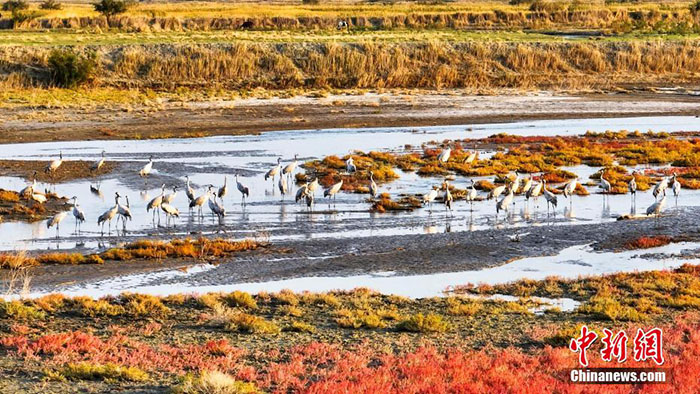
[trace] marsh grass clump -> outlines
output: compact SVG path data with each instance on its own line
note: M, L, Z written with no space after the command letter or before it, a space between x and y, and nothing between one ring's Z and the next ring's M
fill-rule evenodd
M629 250L653 248L663 246L670 244L673 240L671 237L663 235L659 235L655 236L642 236L630 241L625 243L624 248Z
M37 320L42 320L47 316L44 312L30 305L26 305L23 301L4 301L0 300L0 317L12 320L24 320L28 321Z
M135 317L165 317L172 311L166 306L165 306L160 298L155 296L144 294L133 294L125 293L119 298L119 302L123 305L125 312L129 315Z
M279 326L273 322L268 321L261 317L241 312L237 312L230 315L223 328L227 331L252 334L276 334L280 332Z
M144 240L134 242L129 244L122 248L113 248L99 255L103 260L123 261L137 259L193 258L202 258L225 257L241 251L254 250L268 244L248 239L240 241L232 241L221 239L213 239L201 238L194 240L188 238L179 240L172 240L168 242Z
M431 313L425 314L421 313L417 313L402 321L396 326L396 331L403 331L419 333L434 333L445 332L450 329L450 324L444 320L442 316L437 314Z
M293 321L292 323L284 327L282 331L289 332L308 333L312 333L316 332L316 328L312 325L301 321Z
M70 300L68 304L72 306L76 312L83 316L90 317L109 317L120 316L126 313L125 308L120 305L111 303L109 298L94 299L87 297L75 297Z
M96 364L88 362L81 362L79 363L70 363L61 368L56 371L48 372L47 375L50 379L57 380L71 380L69 381L82 380L111 381L141 382L149 380L149 374L141 369L134 367L125 367L112 363L100 364Z
M262 392L253 383L241 381L230 375L219 371L213 371L205 370L196 375L190 373L181 378L181 383L172 388L171 391L176 394L257 394Z
M631 321L636 322L645 320L647 316L637 311L634 307L623 305L617 300L613 298L605 296L595 296L577 308L577 312L594 315L599 318L615 321Z
M336 321L339 327L357 329L362 328L371 329L382 328L386 327L386 324L378 314L372 311L360 309L340 309L335 312L336 316L337 316Z
M411 196L403 196L396 200L392 200L390 195L387 193L381 193L379 198L372 201L372 206L369 211L383 213L390 211L412 211L422 206L421 202L417 197Z
M257 302L253 296L248 293L240 291L234 291L234 292L221 296L221 300L225 302L230 306L235 307L239 307L247 309L254 310L258 308Z
M447 312L448 314L456 316L474 316L481 312L483 309L482 303L478 301L474 300L466 299L459 299L451 297L446 300L448 305Z

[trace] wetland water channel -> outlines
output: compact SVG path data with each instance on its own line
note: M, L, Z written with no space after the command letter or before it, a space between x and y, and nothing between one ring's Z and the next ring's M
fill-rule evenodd
M547 212L543 198L537 207L518 195L508 217L496 218L494 201L476 202L472 212L467 202L457 202L453 215L446 215L442 205L400 213L371 213L367 195L340 193L330 205L318 189L314 213L309 213L305 207L294 203L295 184L288 182L292 192L282 199L275 183L263 180L263 175L281 156L283 165L291 161L296 153L300 163L329 155L344 155L355 150L400 150L406 145L419 146L425 142L449 139L481 138L500 133L524 136L580 135L589 130L700 131L700 119L690 116L624 118L547 120L451 126L316 130L269 132L258 135L157 140L89 141L0 145L0 159L50 161L62 152L65 160L96 160L104 149L107 161L123 161L125 165L97 180L91 179L41 186L53 188L60 196L77 197L87 219L80 234L75 233L72 215L63 222L57 239L55 229L47 229L45 221L29 223L7 221L0 224L0 251L82 249L97 250L142 237L157 236L162 238L218 234L224 237L238 239L263 235L273 242L301 242L328 238L354 240L412 234L464 232L499 229L516 229L525 233L530 226L572 225L612 222L621 214L631 213L630 195L614 195L604 199L597 187L589 187L590 196L575 196L571 205L561 195L556 215ZM330 271L322 282L313 276L287 283L284 279L267 282L272 289L287 286L295 290L324 290L343 287L368 286L384 291L415 296L432 295L449 286L473 282L490 282L489 277L511 280L528 275L505 275L496 268L490 270L432 275L432 279L417 276L410 280L390 280L403 277L392 272L378 272L368 275L330 278ZM227 176L230 193L223 199L227 214L221 227L211 216L205 203L204 219L200 222L195 213L189 214L184 188L186 174L190 177L198 195L203 194L207 185L221 186ZM162 183L169 189L177 184L181 189L173 205L182 212L174 227L168 228L155 224L145 208L149 200L159 194ZM113 205L115 191L129 198L133 220L127 223L127 233L101 234L96 218ZM441 177L421 177L415 174L397 171L401 179L379 186L380 191L396 196L402 194L423 194L443 181ZM684 190L677 199L669 198L667 212L700 205L700 191ZM89 286L59 288L69 292L107 294L121 289L135 291L125 282L94 281L104 285L104 292ZM196 286L183 283L190 275L165 275L171 288L182 282L181 291L197 291L220 287L198 282ZM26 180L14 177L1 177L0 188L19 190L27 184ZM137 174L150 155L154 156L154 172L146 184ZM577 174L583 183L600 168L577 165L566 169ZM637 196L637 213L642 212L655 200L649 191ZM242 207L240 194L236 189L235 176L251 190L248 203ZM558 274L561 266L542 258L543 269L537 270L544 276ZM625 259L612 259L621 263L597 273L634 269L634 264L622 264ZM465 189L471 178L457 176L452 185ZM307 259L325 259L327 254L319 250L316 256L306 255ZM89 187L99 182L101 195L92 194ZM137 288L158 290L140 279ZM262 289L254 284L239 283L241 289ZM563 251L559 255L563 261L571 261ZM675 259L666 259L664 263L673 267ZM422 283L422 290L409 291ZM482 157L493 152L479 151ZM592 273L581 267L581 273Z

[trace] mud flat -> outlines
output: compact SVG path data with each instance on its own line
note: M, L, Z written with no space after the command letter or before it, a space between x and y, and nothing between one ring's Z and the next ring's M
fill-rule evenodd
M434 274L483 269L502 265L514 260L523 258L554 255L571 246L591 244L595 251L606 252L621 250L626 243L641 236L664 235L687 241L700 241L700 232L692 225L700 219L700 208L684 208L662 217L657 221L653 219L592 224L566 225L543 225L526 228L509 228L482 230L471 232L373 237L354 239L347 238L281 242L274 243L269 250L247 252L232 259L222 259L220 264L186 275L186 280L180 275L170 278L160 278L157 285L172 285L173 289L189 292L197 292L199 288L305 277L335 277L382 273L401 275ZM186 270L199 262L192 260L165 260L155 262L129 262L109 263L98 266L45 266L32 268L32 291L41 293L59 291L69 285L76 295L80 288L90 283L126 275L177 269ZM661 263L657 269L665 268ZM456 284L445 283L445 287Z
M644 93L567 95L547 92L527 94L482 96L465 95L456 90L442 93L371 93L360 95L330 95L326 97L255 98L226 101L162 102L155 107L139 105L123 108L118 105L85 109L72 107L44 109L27 106L0 107L0 143L52 141L136 139L191 137L251 134L268 131L331 128L450 125L456 124L504 122L517 120L646 116L659 115L700 115L700 103L692 92L671 90Z

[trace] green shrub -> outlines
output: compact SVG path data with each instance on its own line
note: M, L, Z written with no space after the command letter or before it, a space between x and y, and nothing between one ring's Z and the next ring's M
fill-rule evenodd
M118 0L102 0L99 2L93 4L94 10L102 14L109 19L111 17L118 14L126 12L130 4L126 1Z
M55 50L51 52L48 61L49 69L51 73L52 82L56 85L62 87L73 88L86 82L92 79L96 67L96 63L94 55L86 57L67 50Z
M700 13L700 0L697 0L690 5L689 8L691 15L696 16L698 16Z
M39 7L40 9L49 10L58 10L62 9L62 4L55 0L45 0L45 1L41 3Z
M4 11L9 11L14 12L22 10L25 10L29 8L29 4L26 1L22 0L9 0L4 3L3 2L2 9Z

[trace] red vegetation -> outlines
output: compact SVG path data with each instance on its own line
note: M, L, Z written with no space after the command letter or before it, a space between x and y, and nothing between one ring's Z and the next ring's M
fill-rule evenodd
M630 250L639 249L645 249L658 247L663 246L670 244L673 240L671 237L662 235L657 236L642 236L634 240L630 241L625 244L625 248Z
M546 387L548 392L567 393L593 392L598 393L623 393L640 390L653 393L670 393L682 388L683 392L699 392L700 382L697 378L700 368L700 333L697 314L685 314L664 326L664 354L667 362L662 366L672 371L668 384L629 387L625 385L571 385L561 370L577 366L577 355L564 347L547 347L537 350L526 351L515 348L495 349L491 347L476 351L457 349L441 350L429 345L407 352L378 352L366 344L343 349L340 345L314 343L254 356L263 365L255 367L245 363L243 351L230 346L227 340L207 342L203 345L174 346L170 345L150 346L116 333L105 341L90 334L78 332L46 335L30 341L26 336L11 336L0 339L0 346L8 351L8 357L21 357L28 361L40 361L49 365L60 365L72 362L113 363L141 368L155 374L174 373L215 369L254 383L265 391L280 393L296 392L317 393L359 392L368 393L441 393L445 392L476 393L490 392L529 393L535 387ZM617 366L600 360L599 348L595 346L588 351L592 368ZM655 366L630 359L623 364L626 368Z

